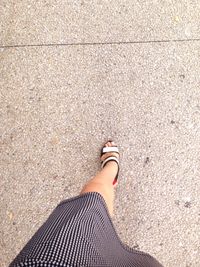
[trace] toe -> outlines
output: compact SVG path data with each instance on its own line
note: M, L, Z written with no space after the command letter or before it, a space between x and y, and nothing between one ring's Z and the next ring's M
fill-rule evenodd
M115 143L111 140L109 140L105 143L105 146L109 147L114 145L111 143Z
M113 146L114 142L111 140L108 141L109 145L109 146Z
M107 144L106 142L104 146L108 147L108 143L110 142L107 142Z
M109 147L112 146L111 142L109 140L108 145Z
M117 146L115 142L111 140L110 140L106 142L104 146L109 147L113 146Z
M114 141L110 141L110 146L116 146L116 143Z

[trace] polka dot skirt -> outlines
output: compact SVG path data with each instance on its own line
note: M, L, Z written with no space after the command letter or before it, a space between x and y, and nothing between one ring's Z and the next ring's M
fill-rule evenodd
M21 267L25 266L40 267L76 267L80 266L87 267L161 267L163 266L154 258L148 254L140 251L135 250L122 243L116 232L107 208L104 198L98 192L90 192L63 201L56 207L47 220L39 229L12 262L9 267Z

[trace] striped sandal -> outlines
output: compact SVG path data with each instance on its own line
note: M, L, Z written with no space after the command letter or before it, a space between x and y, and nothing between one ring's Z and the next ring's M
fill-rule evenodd
M108 157L102 161L101 162L101 168L103 169L106 164L110 161L114 161L117 162L118 166L118 171L115 178L114 178L113 182L113 186L116 186L118 182L119 170L119 159L115 156L110 156ZM102 146L101 153L101 158L102 156L102 155L108 152L115 152L119 154L119 150L117 146L110 146L108 147L104 146L103 148ZM112 142L110 139L108 142Z

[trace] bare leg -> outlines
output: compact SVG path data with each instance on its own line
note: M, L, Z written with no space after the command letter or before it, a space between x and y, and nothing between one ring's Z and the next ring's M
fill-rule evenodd
M113 216L114 209L113 205L114 199L114 187L112 183L116 175L118 170L118 166L116 162L112 161L109 161L102 170L97 173L95 177L91 178L91 180L85 185L84 186L80 194L82 194L88 192L97 192L101 194L103 196L108 208L110 215ZM104 154L101 159L103 160L109 156L113 155L119 157L118 153L113 152L109 152L105 154ZM112 146L116 144L113 142L109 142L105 144L107 145L105 146Z

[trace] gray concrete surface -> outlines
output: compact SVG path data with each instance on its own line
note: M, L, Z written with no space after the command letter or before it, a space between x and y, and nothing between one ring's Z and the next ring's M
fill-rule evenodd
M119 145L121 153L121 163L120 182L116 192L115 214L114 223L118 233L123 241L133 247L150 253L167 267L198 267L200 260L199 235L200 209L200 158L199 154L200 140L200 42L191 40L181 42L139 43L108 45L80 45L1 48L1 106L1 168L0 191L1 206L0 213L0 264L4 267L8 264L61 200L78 194L83 184L100 168L99 155L101 145L109 138L113 138ZM128 10L130 19L123 21L120 15L115 15L112 10L119 10L120 3L106 2L100 10L101 1L69 3L67 8L62 0L55 6L49 2L39 3L39 9L33 8L33 4L22 1L17 4L11 1L7 4L3 0L2 33L2 46L25 44L67 42L94 42L121 41L134 40L149 38L185 38L184 32L193 22L191 37L198 37L199 22L195 2L182 1L177 4L154 1L152 5L142 2L134 7L135 11ZM151 33L145 26L155 16L159 16L155 10L163 9L162 18L171 17L172 4L174 9L179 8L179 16L185 18L182 26L167 25L161 20L157 24L152 22ZM85 18L90 13L88 20L93 22L84 26L76 16L75 6L80 9L80 17ZM55 28L50 32L41 30L39 23L51 26L53 20ZM59 37L66 29L66 36L62 41ZM131 5L131 1L126 1L125 6ZM63 15L69 13L68 21ZM28 14L28 3L32 10ZM149 5L148 13L144 13ZM99 18L97 24L95 17ZM96 15L101 12L101 17Z
M1 45L12 45L56 43L89 42L108 42L131 41L143 41L159 39L182 39L199 38L200 34L200 9L198 0L178 0L180 1L170 0L166 1L160 0L141 1L121 0L110 1L106 0L81 0L77 1L71 0L48 1L40 0L36 2L30 0L26 1L22 0L14 1L1 0L1 11L0 15L1 19Z

